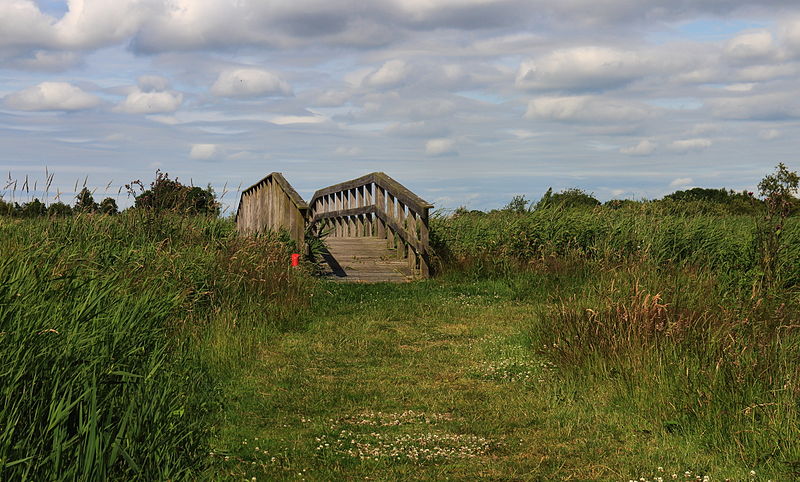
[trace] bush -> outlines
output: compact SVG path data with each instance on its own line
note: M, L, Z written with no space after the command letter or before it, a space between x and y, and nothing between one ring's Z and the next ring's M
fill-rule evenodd
M89 213L96 212L98 208L97 204L94 200L91 192L88 188L84 187L76 197L76 202L74 208L74 212L79 213Z
M596 199L593 195L586 192L578 188L572 188L563 190L555 194L552 193L552 188L549 188L548 190L538 203L536 204L535 209L540 209L552 207L569 208L587 207L592 208L601 205L600 201Z
M168 211L184 214L218 215L220 210L215 194L210 186L205 189L183 185L176 179L170 179L167 173L157 171L155 180L150 184L150 188L145 190L141 181L135 181L126 186L130 192L134 192L136 185L141 190L140 194L135 196L135 207L159 212Z
M17 213L16 213L19 217L30 218L40 217L46 215L47 211L45 204L41 202L37 197L33 201L23 204Z
M57 202L50 205L47 210L47 215L50 217L66 217L72 215L72 208L68 205L61 202Z

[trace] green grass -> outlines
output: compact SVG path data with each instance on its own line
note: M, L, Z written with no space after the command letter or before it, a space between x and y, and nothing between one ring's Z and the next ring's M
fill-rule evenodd
M345 285L315 280L288 266L288 248L274 237L237 238L228 221L154 216L136 211L117 217L87 216L58 220L12 221L0 218L0 331L0 480L85 479L377 479L618 480L708 476L715 480L785 480L800 477L800 392L797 269L797 220L785 226L775 278L766 283L760 260L763 248L755 220L734 216L657 217L608 211L586 212L474 215L435 220L432 236L443 261L438 279L408 284Z
M565 340L585 329L584 309L600 310L615 298L633 315L653 306L642 293L664 290L664 312L639 315L669 321L705 298L681 295L686 282L706 285L707 277L679 272L646 273L629 266L626 272L591 277L561 272L568 283L554 282L555 272L544 270L501 279L468 282L444 280L405 285L321 285L315 294L317 318L306 330L285 334L257 352L231 384L230 420L215 443L216 475L237 478L331 480L337 479L478 478L545 480L627 480L692 472L719 480L783 480L794 477L799 445L796 398L797 337L779 329L794 316L775 306L759 308L773 316L773 336L754 347L746 323L717 332L711 324L695 327L693 336L670 337L644 331L619 339L616 331L595 336L580 344ZM424 459L412 454L426 453L431 438L444 455ZM722 323L725 312L710 306L707 320ZM737 333L743 337L734 345L721 338ZM579 269L609 268L601 265Z

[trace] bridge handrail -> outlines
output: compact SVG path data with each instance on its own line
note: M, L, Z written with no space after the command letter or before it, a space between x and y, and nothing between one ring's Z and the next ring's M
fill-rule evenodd
M324 221L334 227L333 236L347 236L351 237L374 236L385 239L390 246L398 248L398 255L408 258L410 266L424 276L428 276L431 251L429 244L429 209L434 206L419 197L383 172L374 172L364 176L327 187L316 191L309 203L310 207L309 224L314 225Z
M302 247L305 242L305 228L308 220L309 206L291 186L280 172L272 172L256 183L244 190L241 194L235 218L238 231L251 233L269 230L275 231L286 230L298 246Z
M313 207L317 199L325 195L333 193L365 186L373 183L394 194L395 198L401 201L407 206L413 207L415 211L421 212L425 209L433 208L434 206L416 195L401 184L383 172L374 172L364 176L320 189L315 192L309 204Z
M270 180L270 178L277 182L295 206L300 210L307 213L309 208L309 206L288 182L280 172L272 172L257 182L242 191L240 195L240 198L235 219L238 219L239 211L240 213L244 195L256 189Z

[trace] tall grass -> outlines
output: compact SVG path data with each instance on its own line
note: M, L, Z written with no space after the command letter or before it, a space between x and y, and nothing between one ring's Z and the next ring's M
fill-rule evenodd
M242 359L258 338L251 333L256 327L267 332L283 329L293 318L279 308L289 302L302 307L305 278L287 269L285 246L273 238L237 239L230 221L206 218L189 218L135 211L118 216L83 215L60 220L0 220L0 480L94 479L192 479L204 471L211 437L220 409L221 372Z
M738 215L663 215L644 210L615 210L599 207L595 209L543 209L528 213L501 212L468 214L433 219L431 237L434 248L443 260L444 269L467 265L478 266L482 269L516 269L521 265L535 264L547 258L594 259L621 260L634 258L651 261L658 265L701 266L716 270L720 281L732 287L747 289L760 282L763 276L764 242L758 218ZM780 262L775 274L777 286L793 286L800 282L800 220L796 217L788 220L781 237Z
M514 213L468 214L435 220L432 235L437 250L445 256L445 268L457 273L479 273L511 279L523 267L562 280L530 322L527 332L530 348L559 366L565 390L610 401L602 410L620 413L631 423L628 429L675 440L676 445L723 454L726 459L788 478L800 477L800 324L800 222L797 217L788 219L775 252L767 252L760 220L745 216L676 216L602 208ZM776 278L765 284L764 257L777 257Z

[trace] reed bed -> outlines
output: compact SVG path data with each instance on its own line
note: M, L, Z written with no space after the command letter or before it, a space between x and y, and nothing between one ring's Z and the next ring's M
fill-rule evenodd
M171 480L196 478L206 470L210 440L220 415L224 379L218 374L237 362L260 335L280 330L287 318L279 307L302 291L307 280L286 268L286 247L268 236L244 241L235 237L231 221L208 218L190 218L133 211L118 216L84 215L62 219L12 220L0 217L0 404L0 480L93 480L120 479Z

